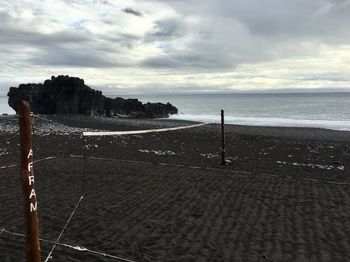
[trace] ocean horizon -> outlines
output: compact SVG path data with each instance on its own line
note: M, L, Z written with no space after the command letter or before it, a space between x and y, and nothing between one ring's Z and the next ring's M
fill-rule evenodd
M220 123L220 111L222 108L225 112L225 123L229 124L259 126L307 127L332 129L333 130L350 131L350 92L328 92L326 93L247 93L225 94L172 94L167 95L161 94L147 95L119 95L123 98L136 98L144 103L149 102L160 102L164 103L169 102L176 106L179 110L179 114L170 116L170 119L197 121L203 122L216 123ZM8 105L6 96L0 96L0 113L14 114L15 112ZM117 97L118 95L107 95L110 97Z

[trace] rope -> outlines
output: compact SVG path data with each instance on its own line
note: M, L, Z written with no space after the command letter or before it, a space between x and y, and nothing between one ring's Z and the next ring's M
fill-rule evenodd
M179 130L197 127L203 126L208 124L210 123L202 123L200 124L193 125L174 127L170 128L154 129L143 130L125 131L117 131L99 132L101 131L95 132L83 132L82 135L83 137L90 136L109 136L128 135L134 135L139 134L154 133L170 131Z
M163 166L175 167L193 169L198 169L212 171L218 171L226 173L253 175L272 177L283 179L297 180L302 181L306 181L318 183L324 183L334 185L339 185L350 186L350 183L346 182L328 180L324 179L304 178L289 176L285 176L267 173L262 173L246 171L227 169L216 168L197 166L191 166L180 164L178 164L164 163L161 162L156 164ZM141 161L128 160L120 159L105 158L93 157L87 157L87 159L95 160L112 161L117 161L129 163L142 164L154 164L153 162ZM75 158L83 158L83 156L75 155L70 155L70 157Z
M41 162L47 160L55 159L56 158L54 155L53 157L49 157L37 160L34 160L33 163ZM10 168L15 167L20 165L17 164L11 164L13 165L5 166L1 166L0 169Z
M15 167L20 165L17 164L11 164L13 165L5 166L1 166L0 169L10 168Z
M55 242L55 243L47 257L45 261L46 262L51 258L53 257L51 256L57 244L62 236L68 225L74 214L83 198L83 196L81 196L73 211L70 216L62 230L60 234Z
M136 262L133 260L128 259L113 255L107 254L106 253L88 249L84 247L80 246L76 246L63 243L58 243L54 241L41 238L39 238L40 241L53 244L64 247L83 252L89 253L106 257L116 259L120 261L131 262ZM1 229L0 235L4 234L2 233L7 233L7 234L21 237L25 237L25 234L17 233L18 232L9 231L4 228Z
M55 123L56 123L56 122L47 118L39 116L38 114L33 114L32 117L35 118L41 119L48 122Z
M36 135L35 134L35 128L34 130L35 124L35 120L34 116L35 116L32 111L30 115L31 115L31 121L32 119L31 123L32 131L32 136Z

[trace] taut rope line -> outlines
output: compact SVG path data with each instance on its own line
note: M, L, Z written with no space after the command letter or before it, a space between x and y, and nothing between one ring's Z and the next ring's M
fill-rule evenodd
M63 243L58 243L54 241L41 238L39 238L40 241L53 244L57 244L56 245L68 248L82 252L86 252L89 253L106 257L116 259L121 261L130 262L136 262L133 260L128 259L113 255L107 254L106 253L88 249L84 247L80 246L75 246ZM1 235L4 233L11 235L22 237L25 237L25 235L20 233L15 232L6 230L5 228L2 228L0 232L0 236Z
M66 223L57 239L55 242L53 247L52 248L45 261L46 262L51 258L53 257L51 256L57 244L62 236L68 225L74 214L83 198L83 196L81 196L78 202L75 207Z

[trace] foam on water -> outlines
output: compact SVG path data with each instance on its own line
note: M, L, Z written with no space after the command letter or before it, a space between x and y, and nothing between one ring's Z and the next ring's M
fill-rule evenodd
M228 124L242 125L255 126L269 126L292 127L304 127L321 128L334 130L345 131L350 131L350 120L335 121L331 120L320 120L296 119L284 118L262 117L238 117L226 115L225 118L225 123ZM181 114L170 116L170 119L183 120L197 121L211 123L221 123L220 115L203 115Z

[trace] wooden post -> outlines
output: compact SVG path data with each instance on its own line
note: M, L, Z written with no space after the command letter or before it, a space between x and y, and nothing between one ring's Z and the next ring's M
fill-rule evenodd
M221 165L225 165L225 140L224 123L224 110L221 110Z
M27 262L41 262L41 252L39 238L39 226L37 212L37 199L34 184L33 161L32 138L32 132L30 111L30 107L28 101L21 101L19 105L19 120L20 142L21 179L24 204L24 210L26 237L26 254Z
M83 196L85 193L86 170L86 139L83 135L82 133L82 136L81 136L83 140L83 173L82 190L81 195Z

